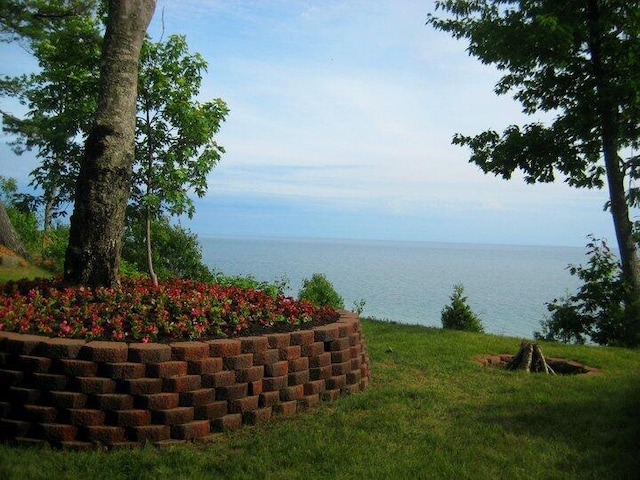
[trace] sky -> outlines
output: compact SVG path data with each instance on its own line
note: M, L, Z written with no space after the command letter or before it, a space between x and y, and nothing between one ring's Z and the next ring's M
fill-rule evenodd
M507 125L546 119L522 116L519 105L508 96L496 96L493 91L500 73L466 54L466 45L425 24L428 13L433 11L433 1L401 0L252 0L159 0L148 34L156 41L171 34L185 34L191 52L199 52L209 64L198 99L203 102L222 97L231 110L216 139L227 151L209 176L207 196L197 199L194 219L181 219L181 223L200 235L376 239L499 244L584 246L590 233L614 241L611 216L603 210L607 191L578 190L561 183L528 186L518 174L508 181L484 173L468 161L470 150L450 144L454 133L473 135L488 129L503 130ZM13 176L26 186L29 172L38 164L33 155L15 156L6 145L6 135L0 139L0 175ZM0 74L27 72L36 67L31 58L16 45L0 43ZM1 100L2 109L20 108Z

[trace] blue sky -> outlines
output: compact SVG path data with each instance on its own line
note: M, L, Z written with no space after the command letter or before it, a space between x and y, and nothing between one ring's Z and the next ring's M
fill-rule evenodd
M230 235L364 238L509 244L584 245L588 233L614 240L610 217L603 209L607 191L575 190L563 184L527 185L517 176L508 181L488 176L467 162L469 151L450 144L453 133L475 134L489 128L499 129L524 120L518 105L508 97L497 97L492 89L500 74L467 55L465 45L425 25L426 15L434 7L431 1L395 0L363 1L277 1L159 0L149 32L154 40L174 33L185 34L191 51L201 53L210 65L202 86L200 100L223 97L231 111L217 139L228 151L209 177L208 195L196 201L196 217L182 222L199 235ZM35 162L32 156L15 157L4 145L0 147L0 175L17 177L24 185ZM16 45L0 44L0 58L6 74L29 70L34 65Z

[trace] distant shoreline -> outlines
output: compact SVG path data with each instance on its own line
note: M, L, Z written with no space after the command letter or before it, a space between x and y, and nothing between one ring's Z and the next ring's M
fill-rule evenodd
M288 236L239 235L200 233L195 232L199 239L237 240L260 241L272 241L339 244L343 243L352 245L361 243L374 245L377 244L383 245L396 244L409 245L413 244L418 245L450 247L471 247L475 248L479 247L496 248L518 248L529 249L534 248L547 249L576 249L585 250L585 246L571 245L535 244L485 243L462 242L456 241L420 240L386 239L372 238L320 237Z

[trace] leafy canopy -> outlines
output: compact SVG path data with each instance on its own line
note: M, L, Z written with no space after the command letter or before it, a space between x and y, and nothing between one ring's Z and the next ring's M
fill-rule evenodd
M75 182L83 152L83 141L91 123L96 106L101 45L102 41L101 22L94 10L90 8L92 2L84 1L86 12L77 5L66 5L63 10L51 10L45 5L39 7L48 12L59 12L60 17L53 17L46 31L41 31L30 39L29 49L38 61L39 71L32 74L0 80L0 91L6 95L15 97L29 109L24 118L19 118L7 112L3 112L3 129L14 136L14 140L10 143L16 154L35 149L41 164L31 173L32 185L43 189L45 208L45 228L49 227L52 218L64 212L59 210L61 204L73 201Z
M136 163L132 193L130 202L137 211L149 209L153 219L164 212L174 215L193 215L195 209L189 194L192 192L201 197L205 194L208 186L207 176L220 159L225 149L214 141L214 137L228 113L227 105L219 98L202 104L196 100L207 64L199 53L190 54L184 35L171 35L166 42L145 41L141 54L141 64L139 78L136 153Z
M467 0L436 1L436 9L450 13L444 17L428 16L428 24L469 42L468 52L486 64L492 64L505 73L496 85L496 93L500 95L511 92L521 104L525 113L548 112L556 118L548 125L536 122L522 126L512 125L501 134L491 129L475 136L455 134L454 143L469 146L473 153L471 158L485 173L490 172L508 179L519 168L529 183L554 181L559 173L572 187L603 187L605 170L601 163L602 151L602 109L594 108L604 102L613 106L616 113L614 136L617 150L627 147L637 148L640 135L640 83L637 78L640 71L640 9L635 1L615 0L578 2L495 0L489 1ZM637 157L630 156L625 170L632 179L638 179ZM631 189L632 202L637 204L637 189Z
M553 182L559 175L571 186L582 188L600 188L607 184L609 196L607 204L611 214L619 250L622 279L620 286L629 323L635 323L640 306L640 265L630 209L640 206L640 194L636 182L640 176L640 157L634 153L638 149L640 130L640 4L624 0L589 0L579 1L533 0L436 0L436 11L441 10L449 14L441 17L429 14L428 23L460 39L468 40L470 54L504 72L495 89L497 94L512 93L521 104L524 114L542 113L553 119L546 123L535 121L522 126L510 125L502 134L490 129L474 136L455 134L452 143L471 147L471 160L485 172L509 179L516 170L522 171L526 182Z

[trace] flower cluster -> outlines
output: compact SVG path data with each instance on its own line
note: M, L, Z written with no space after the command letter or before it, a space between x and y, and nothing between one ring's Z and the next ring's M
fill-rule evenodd
M190 340L236 336L271 328L289 328L315 322L319 324L337 320L338 313L332 309L315 307L310 303L279 295L271 295L260 290L201 283L180 279L161 282L157 288L140 279L125 279L119 288L65 287L59 280L39 279L0 284L0 330L60 337L140 342Z

